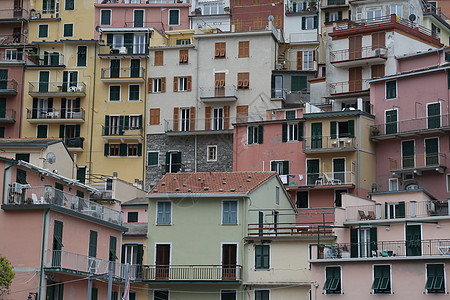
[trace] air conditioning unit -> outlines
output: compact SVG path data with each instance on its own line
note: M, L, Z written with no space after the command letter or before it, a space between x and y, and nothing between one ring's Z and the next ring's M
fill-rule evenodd
M411 185L407 185L405 189L408 190L414 190L419 189L419 186L416 184L409 184Z
M427 205L427 211L430 212L435 212L435 207L434 203L430 201L431 202L427 202L426 207Z
M120 47L119 52L119 54L127 54L127 48L125 47Z
M386 49L376 49L375 51L375 55L378 56L382 56L386 55Z

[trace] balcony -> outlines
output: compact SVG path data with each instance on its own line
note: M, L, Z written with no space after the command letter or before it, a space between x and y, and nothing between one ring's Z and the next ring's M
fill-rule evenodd
M101 45L99 51L99 58L105 57L103 58L119 57L117 58L124 57L138 57L136 58L142 57L148 55L149 51L148 48L148 44L144 43L125 43L119 46L113 47L109 45Z
M330 52L330 61L334 66L339 67L351 67L367 65L384 63L387 59L387 48L377 48L375 49L370 46L368 47L363 47L359 50L353 50L348 49L333 51Z
M31 123L83 123L85 120L85 112L83 108L79 108L71 110L67 109L58 109L52 108L47 110L39 109L27 109L27 120Z
M205 103L220 102L236 102L238 98L237 97L237 91L236 86L223 86L221 87L200 87L200 97L201 101Z
M56 20L60 19L59 12L55 10L55 7L50 7L50 4L49 7L45 9L41 10L34 10L34 8L31 12L30 21L38 20L42 19L49 20ZM48 2L49 4L51 3L49 2Z
M176 4L190 3L190 1L188 0L164 0L160 1L156 0L132 0L134 1L126 0L97 0L98 5L99 4L123 4L127 5L144 4L157 4L178 3Z
M353 259L357 260L366 259L380 260L393 259L410 259L414 256L421 260L424 257L434 257L444 259L450 258L450 239L430 239L426 240L412 240L368 242L350 243L326 244L311 244L311 250L312 260L330 259L335 261L338 259Z
M29 18L29 13L27 10L23 9L2 9L4 10L0 10L0 22L6 22L11 23L9 22L28 20Z
M308 137L304 138L303 143L302 149L304 153L320 153L339 152L356 151L357 147L356 138L352 137L341 137L331 136L333 137L327 136L320 136L316 137Z
M220 265L143 265L142 281L186 281L213 281L236 282L242 280L242 266L238 265L228 267Z
M58 190L51 186L31 187L28 185L23 185L15 183L8 187L7 204L24 208L38 208L41 206L45 208L54 206L60 208L82 215L88 216L95 219L119 225L122 225L122 212L118 211L88 200L63 191Z
M27 37L24 35L19 33L16 33L12 34L1 34L0 37L0 46L13 46L15 45L27 43Z
M17 95L18 87L18 83L13 79L8 79L6 80L0 80L0 95Z
M265 223L261 224L248 224L248 235L247 239L253 237L259 236L260 237L310 237L314 236L316 239L318 234L326 236L331 236L332 234L331 228L324 228L320 229L317 225L302 225L298 223Z
M324 188L335 188L338 186L355 186L355 172L345 171L343 172L322 172L316 173L298 174L280 175L281 180L287 189L294 187L295 188L303 186L315 187L323 189Z
M144 82L144 78L146 73L146 68L101 68L101 78L103 82L108 83L132 82Z
M369 93L369 79L362 79L360 80L331 83L329 89L330 87L330 95L348 95L364 93Z
M346 207L346 222L357 222L361 221L366 222L369 220L387 220L417 218L423 218L439 216L442 217L450 217L448 206L448 202L417 201L412 201L408 202L394 202L385 204L383 203L379 203L371 205L353 206Z
M371 138L374 140L379 140L420 135L434 133L439 133L443 131L450 131L450 113L445 115L439 115L420 118L409 119L400 121L377 124L371 127Z
M286 16L292 15L295 14L295 15L300 14L306 14L317 13L318 11L317 7L315 2L310 1L311 3L307 4L309 3L300 0L299 2L295 1L289 0L285 8L286 12Z
M430 154L416 154L412 156L405 156L397 158L389 158L389 168L390 172L397 174L405 173L409 173L413 172L418 175L421 175L422 171L438 171L439 173L443 173L446 167L446 153L432 153Z
M165 126L165 133L169 135L185 135L208 134L218 134L231 133L233 132L233 128L232 124L237 123L242 123L256 121L262 121L262 118L258 116L243 116L239 117L229 117L227 118L223 117L196 119L189 119L191 118L184 119L180 119L172 120L174 119L164 120Z
M6 124L15 123L16 121L16 111L13 109L7 109L4 111L0 111L0 124Z
M303 32L301 33L293 33L289 34L289 43L292 44L297 44L314 43L318 43L319 41L319 35L316 29L312 30L308 30L310 31L303 30Z
M142 142L143 138L143 130L142 128L130 129L126 129L122 127L118 126L102 126L102 135L105 142L107 142L111 140L119 140L123 142L131 140L136 140L140 142Z
M322 8L331 8L329 9L335 8L346 7L349 5L347 1L348 0L324 0L326 1L322 1Z
M29 82L29 95L33 97L82 97L86 96L86 84L83 82Z
M64 68L65 66L64 59L64 55L59 53L46 53L41 55L33 54L29 54L28 57L29 61L34 64L29 64L28 63L27 68L33 68L35 67L40 68L45 67L60 68Z

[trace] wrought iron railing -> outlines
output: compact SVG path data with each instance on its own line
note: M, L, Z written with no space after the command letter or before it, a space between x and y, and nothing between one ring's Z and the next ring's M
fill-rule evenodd
M301 225L297 223L264 223L260 224L248 224L248 236L260 236L273 237L277 236L281 237L286 236L296 236L317 235L319 233L319 229L318 225ZM331 230L326 231L322 230L319 234L326 235L331 235Z
M369 89L369 79L362 79L360 80L348 81L332 83L330 85L330 94L352 93L357 92L368 91Z
M85 94L86 90L86 84L83 82L29 82L29 93L69 93L67 94L74 93L80 93Z
M9 93L10 91L17 92L18 88L18 83L13 79L9 79L3 80L5 79L0 79L0 94L3 93Z
M138 68L102 68L101 73L101 78L104 79L115 79L113 78L122 79L141 78L145 77L146 69L141 67L136 67Z
M231 86L211 87L200 87L200 98L218 98L237 97L237 90L236 86Z
M379 47L367 46L369 47L364 47L355 50L351 49L338 50L330 52L330 62L333 63L345 61L351 61L364 59L369 58L376 58L378 57L383 58L387 58L387 47Z
M423 131L442 128L443 127L450 127L450 114L445 114L443 115L435 115L431 116L391 122L382 123L371 126L372 129L371 132L372 137L384 135L413 132L418 131Z
M333 136L318 136L316 137L305 137L302 144L304 152L315 152L328 151L351 150L355 150L357 146L356 140L354 137L350 137L340 136L341 137Z

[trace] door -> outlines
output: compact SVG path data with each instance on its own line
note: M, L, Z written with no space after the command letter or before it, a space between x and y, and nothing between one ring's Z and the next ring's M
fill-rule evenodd
M66 92L75 92L77 89L78 83L77 85L78 79L78 72L76 71L64 71L63 74L63 91Z
M39 74L39 92L48 92L49 86L49 71L40 71ZM0 85L4 85L3 84L0 80ZM0 71L0 76L1 74L1 69Z
M309 159L311 160L307 160L307 185L315 185L319 177L319 159Z
M425 139L425 143L426 159L425 157L426 166L435 165L439 164L439 153L438 155L439 142L438 138L428 138L430 139Z
M164 244L159 244L157 245L156 246L156 260L155 264L156 266L156 270L155 279L158 280L169 280L169 276L170 254L170 245Z
M52 267L56 267L60 268L61 266L62 247L63 247L62 241L63 227L63 223L59 221L55 221L54 223L53 242L52 263Z
M312 123L311 126L311 149L318 149L322 148L322 123Z
M146 46L145 39L146 41L145 35L139 34L135 34L134 37L133 53L136 54L145 54Z
M0 98L0 119L2 119L6 118L6 98Z
M134 27L143 27L144 25L144 10L134 10Z
M427 121L428 127L429 129L438 128L440 127L440 103L435 103L427 105Z
M136 78L140 77L140 60L138 59L133 59L131 60L130 69L130 77L132 78Z
M345 160L344 158L340 158L338 159L333 159L333 178L334 184L344 184L346 183L345 176Z
M386 120L386 129L385 127L386 134L393 134L397 133L397 110L390 110L385 112Z
M215 73L215 97L221 97L225 96L225 73Z
M421 226L419 225L406 225L406 255L409 256L420 256L421 254Z
M362 89L362 67L356 67L354 68L349 68L349 84L348 91L350 92L357 91L361 91Z
M190 115L189 108L181 108L180 111L180 131L189 131L189 117Z
M45 119L48 118L48 113L53 111L52 104L53 106L53 103L52 98L39 98L41 99L37 99L37 118L41 119Z
M213 111L213 130L223 130L224 113L223 108L214 108Z
M349 60L353 60L356 59L361 58L362 54L362 36L353 36L349 37Z
M236 280L236 275L237 255L237 245L235 244L223 244L222 247L222 280Z
M80 98L75 98L77 99L66 99L65 102L65 106L62 105L61 114L61 118L73 119L77 117L81 118L80 113ZM63 105L63 101L62 99L62 103Z
M119 78L120 76L120 60L116 59L114 59L110 61L110 78Z
M415 153L414 144L414 140L410 140L412 141L403 141L402 144L402 169L411 168L415 167L415 159L414 155Z
M109 135L118 135L119 133L119 116L110 116L109 119Z

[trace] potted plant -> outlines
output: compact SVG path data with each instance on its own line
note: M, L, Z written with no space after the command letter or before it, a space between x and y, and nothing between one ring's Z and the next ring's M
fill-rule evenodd
M315 11L316 9L316 1L314 0L310 0L308 4L309 5L308 8L309 11Z
M371 131L371 135L377 135L381 132L380 131L378 128L374 127L373 127Z
M230 13L230 7L224 7L224 12L226 13Z
M33 204L33 199L29 197L25 200L26 205L27 204Z

